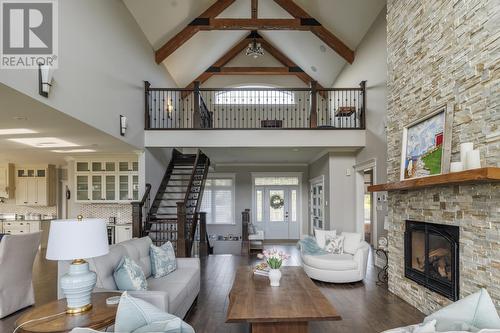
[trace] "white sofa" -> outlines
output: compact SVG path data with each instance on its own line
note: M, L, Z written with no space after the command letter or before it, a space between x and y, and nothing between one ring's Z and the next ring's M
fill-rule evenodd
M177 258L177 269L173 272L162 278L154 278L151 274L151 263L149 253L149 249L152 242L149 237L143 237L130 240L110 246L110 251L107 255L96 258L88 259L91 270L97 272L97 282L95 291L118 291L113 276L113 272L123 256L127 255L141 266L147 279L148 291L129 291L130 295L144 300L154 305L164 311L184 319L186 314L198 296L200 289L200 263L198 258ZM59 262L58 279L66 272L70 262ZM60 298L64 296L59 291L59 293Z
M349 247L345 247L344 253L340 254L333 254L329 253L316 255L312 254L306 254L301 249L301 257L304 270L310 278L321 281L331 283L348 283L360 281L365 278L370 247L368 243L360 240L359 243Z

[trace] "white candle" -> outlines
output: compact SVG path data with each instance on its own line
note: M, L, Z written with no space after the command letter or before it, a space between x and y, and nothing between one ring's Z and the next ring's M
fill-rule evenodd
M458 172L463 171L463 163L461 162L451 162L450 167L450 172Z
M467 152L472 151L473 149L473 143L471 142L467 142L465 143L461 143L460 146L460 156L463 166L466 166L467 164L467 160L466 156Z
M466 165L466 169L474 169L479 168L481 167L480 158L480 151L478 150L473 150L466 153L466 161L467 161Z

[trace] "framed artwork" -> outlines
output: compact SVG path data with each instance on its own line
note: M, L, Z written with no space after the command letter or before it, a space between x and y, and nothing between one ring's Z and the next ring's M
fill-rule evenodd
M449 106L443 106L430 114L408 125L403 128L401 171L401 180L430 176L449 172L449 168L451 155L451 140L452 108Z

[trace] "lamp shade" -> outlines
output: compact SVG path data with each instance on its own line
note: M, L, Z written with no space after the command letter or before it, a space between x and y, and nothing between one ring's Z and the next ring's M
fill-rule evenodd
M46 258L50 260L67 260L84 259L96 257L104 255L109 252L106 221L102 219L86 219L78 220L69 219L67 220L55 220L51 221L47 248Z

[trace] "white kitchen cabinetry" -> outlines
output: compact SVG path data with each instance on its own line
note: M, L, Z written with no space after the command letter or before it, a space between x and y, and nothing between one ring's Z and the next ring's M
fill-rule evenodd
M107 202L127 202L134 201L139 199L138 168L138 162L131 160L80 160L75 162L76 202L100 203Z
M14 198L15 190L15 171L14 164L8 163L10 164L0 164L0 198Z
M127 240L132 239L132 225L116 225L115 228L115 243L119 243Z
M56 171L54 165L46 165L42 166L22 167L16 168L16 205L39 206L54 206L56 203Z
M5 221L3 222L2 223L3 229L3 233L6 234L10 234L14 235L18 234L31 233L40 231L40 221Z

